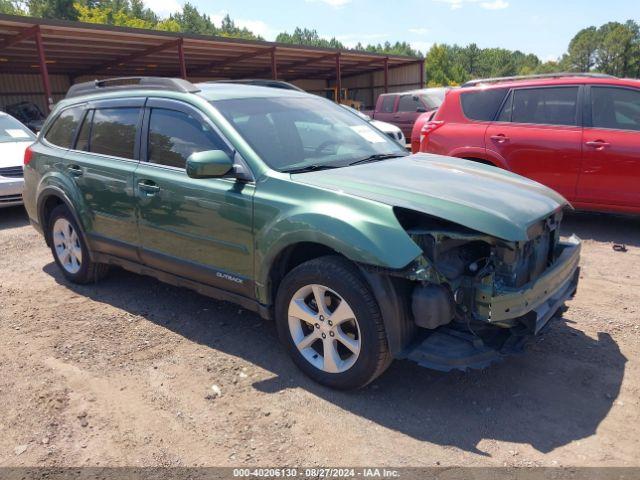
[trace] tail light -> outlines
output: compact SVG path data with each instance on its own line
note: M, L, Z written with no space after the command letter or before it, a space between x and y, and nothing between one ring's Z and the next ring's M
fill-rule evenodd
M25 166L29 164L32 158L33 154L33 152L31 146L30 146L26 148L24 154L24 164Z
M428 139L428 135L430 134L442 126L445 123L442 121L432 120L425 123L422 128L420 134L420 143L422 148L426 147Z

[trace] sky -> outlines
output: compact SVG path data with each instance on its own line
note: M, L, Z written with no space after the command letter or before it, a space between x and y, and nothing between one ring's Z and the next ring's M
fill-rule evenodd
M573 35L583 28L593 25L598 26L609 21L624 21L631 19L640 22L640 10L637 0L485 0L208 0L190 0L202 12L211 16L215 24L219 25L222 17L228 13L239 25L244 26L268 40L275 40L276 35L283 31L292 32L296 26L316 29L322 37L335 37L348 47L354 46L359 40L362 44L406 41L423 53L435 43L466 45L475 42L480 47L500 47L535 54L544 61L557 59L564 53ZM179 9L184 0L145 0L146 4L162 17Z

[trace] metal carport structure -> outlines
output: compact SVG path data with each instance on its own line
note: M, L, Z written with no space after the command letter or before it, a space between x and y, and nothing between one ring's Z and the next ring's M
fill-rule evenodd
M177 76L195 81L211 79L272 78L296 82L304 89L312 91L324 88L357 85L359 90L370 92L364 103L371 104L376 98L375 92L413 88L424 85L423 60L412 57L376 54L362 51L329 49L268 42L118 27L96 24L51 20L19 16L0 15L0 103L7 104L7 99L15 100L40 95L40 104L47 109L64 94L69 85L87 78L139 75ZM34 90L33 80L34 74L40 77L40 93ZM394 72L398 72L401 82L394 81ZM21 91L25 85L31 85L30 91ZM381 78L377 85L373 84L375 78Z

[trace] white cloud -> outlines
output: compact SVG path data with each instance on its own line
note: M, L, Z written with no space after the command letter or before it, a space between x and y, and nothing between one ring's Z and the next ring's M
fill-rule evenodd
M495 0L491 2L483 2L480 4L482 8L490 10L499 10L507 8L509 5L508 1L502 0Z
M413 34L418 35L426 35L429 31L429 29L425 28L409 28L408 31Z
M436 2L448 4L452 10L462 9L465 4L479 4L481 8L489 10L497 10L504 9L509 7L509 2L505 0L482 1L480 0L432 0Z
M334 8L341 8L350 3L353 0L305 0L305 2L310 3L315 3L319 2L324 3Z
M372 43L377 43L384 39L389 37L389 34L383 33L375 33L373 34L354 34L332 35L321 35L322 38L329 38L334 37L348 48L352 48L356 46L359 42L366 46L367 44Z
M428 52L431 47L433 46L433 42L421 41L413 41L408 43L410 43L410 44L413 49L421 52L424 53Z
M181 11L182 7L180 3L176 0L145 0L145 6L161 17L164 17L176 12Z
M255 34L261 36L267 40L274 40L278 33L279 32L265 22L261 20L238 18L231 17L234 23L241 28L246 28ZM210 13L209 16L212 22L219 28L222 22L222 21L228 12L222 9L221 11Z

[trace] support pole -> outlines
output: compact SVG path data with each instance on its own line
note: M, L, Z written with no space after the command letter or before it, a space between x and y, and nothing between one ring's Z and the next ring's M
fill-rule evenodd
M186 80L187 78L187 73L184 53L183 42L183 38L181 37L177 45L178 49L179 62L180 66L180 72L181 78Z
M419 77L420 79L420 88L424 88L425 86L425 62L423 58L419 63L420 73Z
M385 57L384 62L384 93L388 93L388 57Z
M341 64L341 54L337 52L336 57L336 86L337 90L336 101L339 105L341 102L342 85Z
M38 27L35 33L35 38L38 56L40 72L41 74L46 100L46 107L48 112L50 112L53 105L53 101L50 81L42 39L40 28Z
M274 47L271 51L271 72L272 78L273 80L277 80L278 76L277 68L276 47Z

